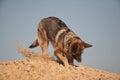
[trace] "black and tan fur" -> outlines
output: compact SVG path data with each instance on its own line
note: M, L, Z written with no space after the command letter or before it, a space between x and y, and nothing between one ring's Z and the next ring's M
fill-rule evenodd
M71 64L73 65L73 60L75 59L79 62L81 62L81 56L83 52L84 49L93 46L91 45L87 43L86 43L79 38L76 34L69 29L65 23L58 18L54 17L50 17L42 19L39 25L38 24L37 38L29 48L33 48L39 45L42 49L42 53L45 54L47 53L47 48L49 44L50 41L54 49L54 53L60 62L61 61L65 66L69 66L67 65Z

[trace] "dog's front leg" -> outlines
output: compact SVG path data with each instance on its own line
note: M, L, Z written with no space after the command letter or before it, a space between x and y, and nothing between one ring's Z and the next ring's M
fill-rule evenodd
M56 51L54 52L57 58L63 62L65 67L69 67L69 64L67 59L65 55L64 57L63 54L61 50L57 49L58 50L54 50Z

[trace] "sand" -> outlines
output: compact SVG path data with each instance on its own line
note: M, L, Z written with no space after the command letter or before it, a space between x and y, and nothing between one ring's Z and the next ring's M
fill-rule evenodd
M27 58L24 60L20 60L4 62L0 62L0 80L120 80L120 74L113 73L97 69L86 66L81 65L78 67L71 66L67 67L67 68L60 64L54 61L52 57L50 57L47 55L40 55L40 53L37 53L28 49L23 49L25 48L18 50Z

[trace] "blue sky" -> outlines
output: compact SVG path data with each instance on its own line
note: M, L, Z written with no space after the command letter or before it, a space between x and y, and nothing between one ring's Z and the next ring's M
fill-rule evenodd
M24 44L24 47L28 47L35 39L36 38L36 34L37 26L42 18L48 17L51 16L55 16L59 18L65 22L69 27L71 29L83 40L93 45L93 47L85 50L83 55L82 56L82 63L80 63L74 62L78 65L84 65L92 67L101 69L112 72L120 73L120 22L120 1L118 0L0 0L0 62L14 60L20 60L25 58L20 54L17 51L16 41L19 40ZM50 45L48 52L53 53L52 47ZM32 50L40 51L42 50L38 47Z

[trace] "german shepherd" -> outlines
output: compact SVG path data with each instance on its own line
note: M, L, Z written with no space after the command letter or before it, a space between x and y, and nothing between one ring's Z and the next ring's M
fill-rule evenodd
M81 56L83 52L84 49L87 48L92 47L92 45L85 42L80 39L73 31L69 29L65 23L58 18L56 17L50 17L42 19L38 26L37 33L37 38L32 44L29 48L33 48L40 45L40 46L42 49L42 54L46 54L47 52L47 48L49 44L50 41L54 49L54 53L58 59L58 60L64 64L64 66L68 66L69 64L74 65L73 62L74 58L75 59L79 62L81 62Z

